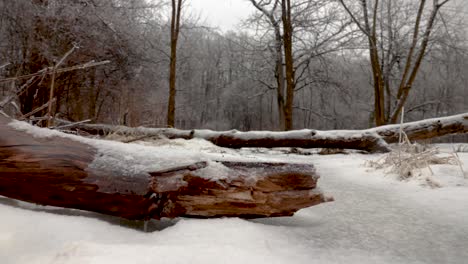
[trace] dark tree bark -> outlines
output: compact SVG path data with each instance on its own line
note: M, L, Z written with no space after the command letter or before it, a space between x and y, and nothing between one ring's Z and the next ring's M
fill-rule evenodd
M279 129L283 130L287 130L286 125L286 115L285 96L286 78L284 62L283 45L283 36L281 30L281 19L276 17L277 9L279 7L281 0L275 0L271 9L267 10L265 6L266 3L262 3L261 1L253 0L249 1L267 18L274 31L275 39L274 45L275 59L275 73L276 85L277 103L279 123Z
M276 216L288 216L300 209L321 203L326 200L320 191L315 190L318 177L312 165L271 163L219 162L229 169L227 177L216 181L203 176L203 169L210 165L204 161L154 172L150 172L145 176L132 175L101 169L93 169L90 165L99 152L94 146L59 137L37 138L8 126L9 120L0 116L0 195L33 203L86 210L132 219L145 219L167 217L213 217L230 216L250 218Z
M167 123L168 127L175 127L175 110L176 88L176 81L177 59L177 46L180 28L180 21L182 6L182 0L172 0L171 30L170 36L171 40L170 46L171 50L170 57L169 82L169 98L168 102Z
M293 54L293 30L291 12L291 5L290 0L281 0L281 10L283 26L283 42L285 61L286 85L286 92L285 115L285 130L293 130L293 109L295 86L296 86L295 79L294 59Z

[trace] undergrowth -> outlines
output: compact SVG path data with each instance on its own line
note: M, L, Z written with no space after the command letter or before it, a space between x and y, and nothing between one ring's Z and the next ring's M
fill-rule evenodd
M439 149L435 147L425 146L416 143L412 143L404 136L404 141L393 148L393 150L374 161L368 161L366 165L375 169L383 169L388 174L396 174L400 180L407 180L418 177L423 179L426 185L432 188L437 188L442 186L432 178L434 174L431 168L431 165L437 165L446 164L459 166L462 173L466 178L466 175L462 167L461 162L455 151L451 154L441 155ZM423 170L428 170L431 174L424 173Z

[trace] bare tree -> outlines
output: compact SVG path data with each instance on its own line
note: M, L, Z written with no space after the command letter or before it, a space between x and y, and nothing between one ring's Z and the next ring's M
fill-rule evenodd
M266 81L259 82L270 89L276 89L277 103L278 108L280 129L289 130L293 128L293 114L295 107L295 93L304 88L311 88L319 74L318 70L313 68L314 60L322 57L331 52L338 51L349 38L351 32L347 31L349 23L337 14L336 8L332 2L322 0L306 1L276 0L272 1L250 0L254 7L261 13L261 17L254 17L251 21L266 24L266 28L261 30L261 35L272 31L274 36L272 52L274 56L274 74L276 81L275 86ZM326 81L321 76L321 81Z
M373 1L361 0L353 5L359 5L360 15L353 11L352 6L343 0L339 1L359 29L365 36L367 40L374 87L374 116L376 126L396 122L401 111L406 102L423 60L427 53L429 44L436 24L436 19L440 9L450 0L441 1L437 0L432 0L432 9L428 11L426 0L417 1L417 9L414 16L404 20L402 25L395 22L399 14L395 10L409 1L403 1L377 0ZM408 46L405 50L401 50L405 44L398 34L407 29L411 31L404 35L411 39ZM397 77L396 91L392 91L392 81ZM399 65L403 65L400 71L394 71Z
M281 27L280 18L277 17L277 10L279 5L280 0L275 0L273 4L270 9L267 9L271 1L264 1L250 0L254 7L261 11L266 18L273 29L274 33L274 41L275 63L275 77L276 81L277 101L278 110L279 118L279 127L285 130L287 129L286 122L286 113L284 88L285 86L285 70L284 66L283 43L283 35L281 31Z
M182 0L171 0L171 11L172 9L171 18L170 41L170 58L169 81L169 97L168 101L167 122L167 126L174 127L175 123L175 109L176 87L176 81L177 59L177 46L180 29L180 21L183 2Z

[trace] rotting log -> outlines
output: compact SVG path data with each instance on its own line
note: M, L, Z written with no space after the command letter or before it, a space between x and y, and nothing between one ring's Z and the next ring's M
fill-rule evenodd
M11 198L39 204L85 210L132 219L144 219L168 217L199 217L203 218L228 216L249 218L293 215L297 210L324 202L328 199L316 188L318 176L312 165L301 164L236 162L217 162L227 168L228 175L224 178L212 179L204 175L204 171L212 162L203 161L162 170L149 172L143 176L134 176L123 173L94 168L90 165L99 153L99 149L91 144L82 143L69 138L59 137L39 138L15 129L8 125L9 119L0 116L0 195Z
M201 138L209 141L221 147L235 148L250 147L262 147L266 148L283 147L316 148L330 148L363 150L369 152L387 152L391 150L387 144L398 142L400 129L406 134L409 140L423 140L453 134L461 134L468 133L468 113L445 117L435 118L395 125L389 125L363 130L338 130L332 131L302 130L283 132L257 131L241 132L236 130L226 131L196 130L182 130L170 128L155 128L115 126L99 124L79 124L67 127L76 131L82 131L94 135L118 134L131 138L127 141L133 141L156 137L164 137L170 139L180 138L185 139Z

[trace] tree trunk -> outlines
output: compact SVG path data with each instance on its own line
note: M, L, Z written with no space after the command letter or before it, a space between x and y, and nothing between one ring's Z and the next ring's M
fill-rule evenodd
M264 5L262 5L261 1L251 0L250 1L255 7L267 17L274 31L275 37L275 76L277 84L276 91L277 89L277 103L279 123L279 130L288 130L287 125L286 117L288 116L286 107L285 102L285 98L286 78L284 61L283 48L283 37L281 31L281 27L280 20L276 18L276 16L278 5L281 0L275 0L275 1L271 10L267 10Z
M94 135L100 135L117 134L129 138L123 142L131 142L154 137L164 137L170 139L180 138L185 139L201 138L211 142L217 146L231 148L255 147L262 148L288 147L311 148L341 148L354 149L372 152L387 152L390 150L387 144L378 134L364 130L358 131L332 131L302 130L283 132L260 131L242 132L236 130L226 131L196 130L163 129L159 128L132 128L120 126L85 124L75 124L77 125L67 126L71 130L84 132Z
M285 61L286 85L287 83L286 92L285 115L285 130L293 130L293 109L295 86L295 74L294 70L293 45L293 31L291 13L291 7L290 0L281 0L282 11L283 31L283 41Z
M453 134L461 134L468 133L468 113L463 114L439 118L434 118L413 122L405 123L401 126L399 124L382 126L371 129L369 130L378 133L387 143L397 143L399 139L400 126L403 132L407 135L410 141L422 140Z
M153 137L165 137L170 139L181 138L185 139L200 138L210 141L218 146L231 148L254 147L265 147L269 148L278 147L323 148L345 148L361 150L372 152L385 152L390 150L387 144L398 142L400 125L389 125L363 130L341 130L331 131L303 130L284 132L259 131L241 132L236 130L228 131L190 130L147 128L142 127L136 128L94 124L77 124L67 128L77 131L81 131L96 135L119 134L125 136L131 135L129 141L135 141L141 139ZM430 119L403 124L402 129L411 141L431 138L452 134L459 134L468 133L468 113L446 117Z
M8 125L9 120L0 116L0 195L33 203L86 210L132 219L145 219L167 217L213 217L230 216L250 218L256 217L287 216L294 214L297 210L324 202L324 196L315 189L318 177L312 165L297 164L202 161L158 171L149 171L144 175L129 175L123 172L89 166L92 162L100 156L99 148L63 137L51 137L43 138L19 131ZM210 178L205 169L209 169L213 162L225 168L226 177L217 179Z
M272 18L272 21L275 33L275 41L276 63L276 73L275 75L277 83L277 102L279 122L279 128L282 130L287 130L286 127L285 101L284 93L285 91L285 75L283 61L282 38L279 23Z
M168 127L175 127L175 111L176 89L176 81L177 59L177 49L178 37L180 29L180 20L182 5L182 0L172 0L172 5L171 28L171 35L170 33L171 41L170 45L171 51L170 58L169 81L169 97L168 101L167 124Z

